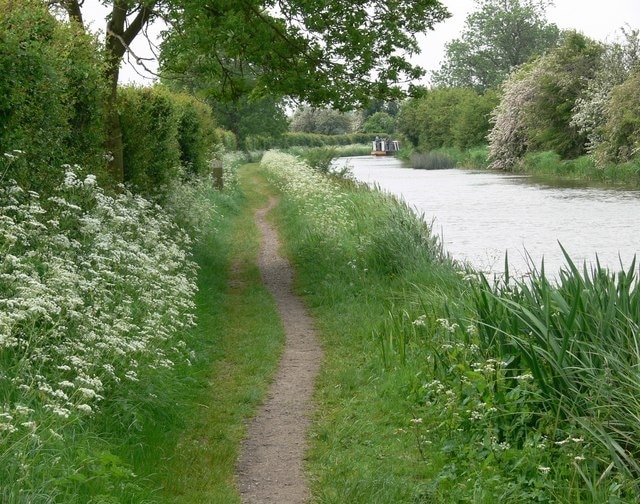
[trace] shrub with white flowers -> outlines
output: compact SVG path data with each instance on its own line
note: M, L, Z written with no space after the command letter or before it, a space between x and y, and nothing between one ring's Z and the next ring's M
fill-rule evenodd
M196 264L189 258L190 238L164 209L122 188L116 195L108 195L97 185L94 175L80 176L78 168L67 167L64 182L46 199L11 182L0 188L0 468L0 477L23 477L29 470L29 460L19 460L25 439L31 439L32 449L47 451L47 441L64 435L65 427L99 412L103 401L120 388L128 386L149 369L171 368L177 359L190 359L188 347L181 337L194 323L194 295L196 291ZM14 464L16 473L8 474Z

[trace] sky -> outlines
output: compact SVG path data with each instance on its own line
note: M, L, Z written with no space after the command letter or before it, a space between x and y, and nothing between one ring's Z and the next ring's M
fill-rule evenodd
M561 29L574 29L594 39L602 41L613 41L620 34L619 29L625 25L640 29L640 0L555 0L554 5L547 9L547 21L557 24ZM427 75L423 83L427 83L431 73L438 69L444 57L446 43L458 37L463 29L467 15L476 10L476 0L441 0L453 16L435 26L434 30L419 36L421 54L411 58L412 62L421 66L427 70ZM85 20L92 23L94 30L104 29L104 17L106 10L100 5L99 0L85 0ZM121 71L120 82L146 84L153 82L153 76L138 67L139 72L135 70L133 65L124 65ZM135 40L132 48L140 57L151 57L152 53L146 44L141 40ZM154 70L157 66L151 62L145 63Z

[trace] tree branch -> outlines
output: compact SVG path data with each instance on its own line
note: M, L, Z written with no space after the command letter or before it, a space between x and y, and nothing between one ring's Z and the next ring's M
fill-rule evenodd
M123 53L128 53L135 58L136 64L142 66L146 72L154 76L158 77L159 75L145 65L144 61L152 61L156 58L143 58L136 55L135 53L127 43L125 39L120 35L112 31L107 31L108 35L117 39L120 43L124 49Z
M127 29L123 33L123 37L126 43L126 45L130 45L131 43L141 30L148 21L153 13L153 9L157 2L152 2L149 6L145 5L140 5L140 9L138 13Z
M46 0L46 5L50 7L57 6L63 9L68 15L70 20L78 22L84 30L84 24L81 9L85 0Z

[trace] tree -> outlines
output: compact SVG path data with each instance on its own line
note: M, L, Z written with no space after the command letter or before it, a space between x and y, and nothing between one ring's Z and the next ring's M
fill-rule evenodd
M577 157L585 152L587 137L572 121L573 110L585 91L588 82L593 78L603 49L599 44L576 32L569 32L564 35L562 44L552 51L529 64L524 65L514 72L504 84L501 100L493 115L494 126L489 135L491 168L511 170L527 152L533 150L553 150L564 158Z
M294 132L312 133L330 135L345 134L351 131L351 120L349 116L336 110L325 108L303 107L296 110L290 124L289 129Z
M608 106L613 89L624 82L635 72L640 71L640 30L622 28L621 33L623 40L607 44L593 79L589 80L587 87L582 97L577 102L573 110L572 125L588 138L587 149L590 152L602 151L597 147L605 141L603 128L608 119ZM597 161L601 161L600 156L596 156ZM604 147L605 152L608 147Z
M562 44L540 59L537 64L542 66L542 71L536 83L537 91L527 113L527 124L530 147L536 150L553 150L565 159L575 158L585 153L587 138L572 122L573 111L577 102L586 90L587 83L593 79L604 48L598 43L575 31L564 34Z
M486 142L486 136L490 128L489 119L491 111L497 104L497 99L495 93L490 91L481 95L468 88L435 88L426 92L423 96L405 102L401 108L397 118L398 130L416 147L421 151L426 152L443 147L455 147L463 149L480 145Z
M212 106L216 119L221 126L235 134L241 147L244 146L245 139L250 136L279 137L288 130L288 120L282 102L275 97L271 96L257 97L252 99L247 96L243 96L233 101L212 101Z
M116 106L116 91L120 62L134 40L153 19L162 18L170 24L162 50L162 69L176 78L194 66L209 77L213 87L225 95L240 96L253 89L253 93L295 97L313 104L332 104L343 109L373 97L401 96L400 81L408 82L422 75L423 71L408 62L405 57L419 51L415 35L428 29L449 15L438 0L397 0L383 3L371 0L319 0L311 2L307 0L100 0L112 9L107 18L105 48L111 92L109 96L109 146L114 156L113 169L116 177L123 177L121 136ZM83 0L53 0L50 2L65 9L71 19L83 24Z
M595 152L598 161L605 162L623 163L638 157L640 153L640 69L637 69L629 78L611 90L610 98L605 109L605 123L601 128L601 133L604 139L598 146Z
M559 37L559 30L556 25L548 23L545 18L547 6L551 4L551 0L476 0L479 10L470 14L467 18L461 37L447 44L445 59L439 71L435 72L433 79L434 84L455 87L471 87L481 92L490 88L497 88L516 67L543 53L548 49L556 45Z
M391 134L395 132L396 127L395 118L386 112L379 111L367 118L362 127L362 131L366 133L384 133Z
M212 88L222 95L238 96L248 92L259 95L287 96L314 106L330 106L335 109L344 110L369 102L371 98L386 99L402 96L403 92L398 83L407 83L422 75L423 71L409 63L405 57L418 51L415 34L425 31L449 15L446 10L437 0L395 0L391 3L368 0L343 1L339 0L267 0L245 0L240 2L183 0L184 8L170 19L174 27L162 46L162 74L178 77L196 69L196 73L207 76Z

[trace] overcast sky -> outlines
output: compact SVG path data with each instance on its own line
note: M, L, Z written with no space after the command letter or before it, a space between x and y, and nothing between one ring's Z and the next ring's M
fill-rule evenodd
M640 0L555 0L554 4L547 12L548 20L563 29L575 29L592 38L603 41L611 41L616 38L621 27L628 25L632 28L640 28ZM427 70L427 80L430 73L439 68L440 64L444 57L444 49L447 42L458 37L464 26L465 19L470 12L477 10L475 0L443 0L442 3L451 11L452 17L436 26L434 30L419 37L422 54L411 59L414 63L419 64ZM100 5L98 0L85 0L85 19L93 22L93 29L104 29L104 17L106 10ZM121 82L125 83L129 82L146 83L153 82L149 75L145 78L140 75L128 64L121 71ZM140 40L136 40L133 47L138 56L147 57L151 56L149 49ZM143 69L140 73L145 74Z

